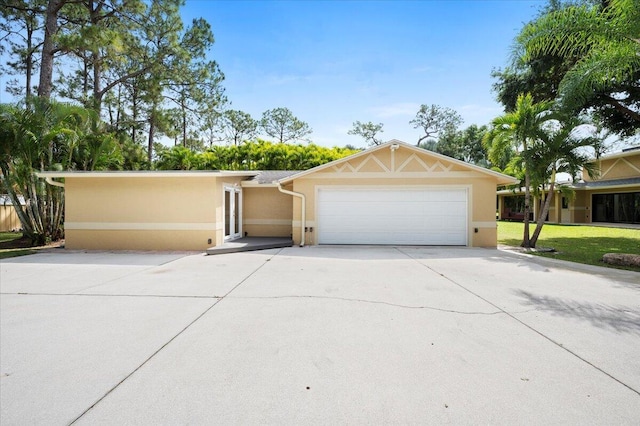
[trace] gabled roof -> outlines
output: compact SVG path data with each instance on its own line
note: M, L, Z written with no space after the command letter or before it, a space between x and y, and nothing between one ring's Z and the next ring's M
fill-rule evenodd
M279 180L279 184L285 184L292 181L314 173L370 154L385 149L389 149L393 145L397 145L398 148L407 149L418 154L430 156L436 159L445 161L459 165L468 169L488 176L496 179L497 184L514 184L520 182L516 178L459 160L437 153L420 148L395 139L393 139L385 143L368 149L355 154L306 170Z

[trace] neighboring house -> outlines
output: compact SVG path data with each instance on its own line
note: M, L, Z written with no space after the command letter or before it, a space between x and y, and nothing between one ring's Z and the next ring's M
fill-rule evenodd
M295 244L359 244L497 246L495 212L496 186L517 183L515 178L393 140L386 143L333 162L301 172L277 171L51 172L38 173L50 183L61 185L52 179L64 178L66 204L65 219L66 248L73 249L201 250L244 236L292 237Z
M0 195L0 232L19 231L22 227L14 205L8 195ZM25 202L23 197L19 197L19 201L24 207Z
M593 177L583 170L583 181L567 185L575 190L575 199L571 200L563 196L558 189L554 193L547 221L554 223L623 223L636 224L640 223L640 148L625 150L620 153L604 156L594 161L599 171L599 176ZM498 194L498 215L501 219L512 220L523 220L523 196L510 190L500 190ZM533 218L538 218L539 200L535 199L532 205L534 209Z

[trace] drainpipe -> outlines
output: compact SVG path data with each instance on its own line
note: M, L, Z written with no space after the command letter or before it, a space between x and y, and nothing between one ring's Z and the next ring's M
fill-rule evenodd
M286 190L281 186L280 182L275 182L278 186L278 190L283 193L297 197L301 199L301 240L300 247L303 247L305 244L305 234L306 212L306 198L304 194L299 193L287 190Z
M45 181L49 184L53 186L61 187L64 188L65 186L65 184L63 183L54 181L52 177L45 177Z

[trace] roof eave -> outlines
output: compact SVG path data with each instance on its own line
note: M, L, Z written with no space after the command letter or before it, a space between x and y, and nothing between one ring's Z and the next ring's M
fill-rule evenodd
M226 176L249 177L258 175L260 171L59 171L41 171L36 173L36 176L43 178L49 177L52 178L138 178L161 177L222 177Z
M414 151L419 152L426 151L428 155L432 155L442 160L458 164L497 179L496 184L501 185L515 184L519 182L519 179L488 169L478 166L441 154L419 148L402 141L393 138L392 140L349 156L318 166L277 181L282 184L285 184L308 175L330 167L338 165L393 145L399 145Z

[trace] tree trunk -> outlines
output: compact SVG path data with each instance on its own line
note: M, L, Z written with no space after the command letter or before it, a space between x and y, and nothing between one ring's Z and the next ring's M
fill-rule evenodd
M152 111L152 113L149 120L149 124L148 145L148 159L150 165L152 161L153 149L153 144L155 129L155 115Z
M183 146L187 148L187 115L185 107L183 103L182 110L182 132Z
M25 98L28 102L31 97L32 74L33 72L33 34L34 30L32 26L32 23L28 21L27 28L27 51L25 61L25 74L26 72L25 81L26 88L25 94Z
M4 189L8 195L15 209L17 215L20 221L23 232L27 237L33 238L34 232L33 225L29 218L26 208L21 205L13 184L13 180L6 179ZM4 176L8 177L12 176L8 166L5 162L0 162L0 168Z
M136 135L138 115L138 96L137 87L134 80L132 87L131 100L131 115L132 119L131 134L132 143L136 143Z
M46 10L45 23L45 27L40 68L40 74L38 92L38 96L45 99L50 99L52 88L53 71L54 61L54 55L56 51L54 40L58 30L58 12L64 4L66 0L49 0Z
M531 248L530 241L529 231L529 227L530 219L529 221L530 211L530 201L531 197L530 184L530 177L529 170L525 168L525 197L524 220L524 226L523 241L520 247L527 248Z
M102 94L100 90L101 82L101 59L99 53L93 51L92 55L93 75L93 91L92 102L91 106L97 114L100 114L101 108L102 98Z
M549 190L542 206L541 213L538 218L536 227L530 241L531 247L535 247L546 217L550 209L550 205L551 199L554 194L555 180L556 176L556 172L555 168L552 172L551 182L550 183ZM559 206L555 207L558 208Z

